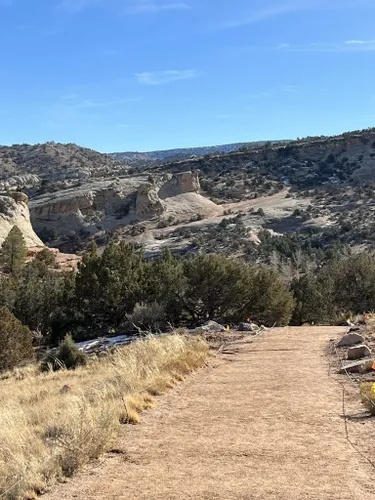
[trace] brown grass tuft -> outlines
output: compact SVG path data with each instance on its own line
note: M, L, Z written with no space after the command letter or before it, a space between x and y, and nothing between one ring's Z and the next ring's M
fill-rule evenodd
M208 344L200 338L190 336L173 335L160 338L152 337L131 344L106 359L75 370L40 374L36 366L8 374L0 380L0 497L10 500L17 500L22 497L33 498L34 493L43 492L58 478L68 477L85 464L110 448L119 431L121 423L138 423L142 411L153 406L154 402L152 395L162 394L190 372L204 365L208 354ZM70 389L61 391L66 386Z
M373 389L375 385L374 383L361 383L360 388L362 399L363 404L368 408L372 415L375 415L375 393Z

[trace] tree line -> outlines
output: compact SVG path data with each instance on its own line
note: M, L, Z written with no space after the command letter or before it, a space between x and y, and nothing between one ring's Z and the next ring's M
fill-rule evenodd
M40 342L49 346L56 345L69 333L77 341L113 332L135 330L162 330L170 326L196 326L210 319L226 324L236 324L250 317L256 322L268 326L293 324L298 325L306 322L333 323L351 313L355 314L375 309L375 257L369 253L351 255L335 252L315 266L303 265L305 254L288 247L295 261L294 273L285 273L283 260L274 259L274 248L267 261L249 264L242 260L211 254L199 254L186 258L174 257L166 250L160 258L151 261L146 259L141 249L124 242L109 244L100 256L95 245L84 254L78 272L62 272L53 268L53 257L46 249L33 261L25 264L26 248L20 231L14 227L5 241L0 251L0 263L2 270L0 277L0 314L9 319L0 323L0 348L10 341L16 320L35 336L27 335L28 342ZM26 338L24 328L17 338ZM12 325L11 329L5 327L6 322Z

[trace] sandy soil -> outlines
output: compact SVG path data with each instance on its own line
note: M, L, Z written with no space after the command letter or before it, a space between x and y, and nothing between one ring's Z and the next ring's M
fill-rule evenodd
M330 372L329 359L325 354L327 341L345 332L343 328L300 328L276 329L253 341L249 339L240 340L226 348L221 359L215 359L209 367L191 376L182 384L160 399L156 408L145 415L140 426L124 428L124 434L116 445L124 454L109 454L99 466L93 467L66 484L57 486L45 499L51 500L124 499L265 500L361 500L375 497L375 473L371 465L347 442L342 414L342 389ZM361 442L363 425L357 424L351 429Z

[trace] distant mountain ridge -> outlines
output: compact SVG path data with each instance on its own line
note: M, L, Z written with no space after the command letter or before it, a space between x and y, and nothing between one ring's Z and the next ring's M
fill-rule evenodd
M146 163L172 161L188 159L195 156L203 156L207 154L224 153L232 152L241 148L255 148L260 147L267 143L276 144L280 144L287 141L258 141L256 142L251 142L235 143L211 146L186 148L181 148L165 150L159 150L147 152L136 152L132 151L126 152L120 152L112 153L111 156L117 160L125 162L129 164L136 163Z

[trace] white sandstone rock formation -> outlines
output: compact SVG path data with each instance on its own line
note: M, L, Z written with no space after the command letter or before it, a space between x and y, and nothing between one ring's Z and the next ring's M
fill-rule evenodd
M30 215L28 205L28 197L22 193L16 192L11 195L0 195L0 244L1 246L13 226L17 226L21 231L25 240L27 247L44 247L43 243L35 233L30 222Z

